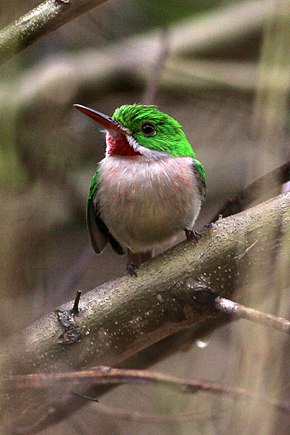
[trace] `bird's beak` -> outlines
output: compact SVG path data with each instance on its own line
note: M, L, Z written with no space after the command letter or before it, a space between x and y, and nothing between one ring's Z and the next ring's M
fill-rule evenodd
M109 130L116 130L120 132L120 133L124 133L124 132L118 123L110 117L104 114L84 106L79 104L74 104L74 107L100 124Z

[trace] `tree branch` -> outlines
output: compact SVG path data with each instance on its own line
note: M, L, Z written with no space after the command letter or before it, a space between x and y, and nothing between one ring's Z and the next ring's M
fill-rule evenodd
M258 294L263 287L269 288L269 276L275 280L275 273L262 274L252 282L253 276L250 272L251 266L260 269L265 266L265 258L289 257L290 231L290 193L287 193L237 215L219 221L212 227L205 231L201 240L196 244L186 241L154 259L141 267L137 278L125 276L105 284L87 293L81 298L78 315L72 314L73 303L66 304L31 325L9 340L2 348L0 364L4 372L9 374L47 371L52 372L83 368L93 365L116 365L128 357L169 335L182 330L217 315L215 310L205 304L197 303L193 296L195 284L202 280L222 297L230 297L239 288L247 288ZM45 413L45 401L29 397L28 392L21 395L11 393L1 406L1 420L3 425L22 417L24 411L27 418L34 413ZM238 271L241 267L243 271L242 279ZM239 298L243 297L243 291L239 289ZM290 264L286 258L283 264ZM65 341L63 333L67 332Z
M247 399L269 403L283 412L290 413L290 404L260 396L243 388L224 385L219 383L187 379L171 376L160 372L152 371L121 369L103 366L91 368L87 370L48 374L43 373L39 374L17 375L13 375L5 377L0 381L2 391L7 391L17 389L40 389L53 387L57 384L62 385L76 386L84 384L109 385L134 384L139 385L154 385L158 387L164 386L177 392L193 394L201 392L224 396L229 396L233 398Z
M211 220L213 222L217 221L220 215L223 217L233 215L242 211L249 207L251 203L260 199L262 193L266 192L269 197L272 195L277 194L283 184L290 181L290 160L279 167L264 175L245 187L245 188L232 198L228 199L218 212Z
M55 30L65 23L91 9L104 2L106 0L47 0L32 10L3 29L0 33L0 64L1 64L17 53L21 51L38 39L51 31Z
M290 335L290 321L284 318L275 316L243 305L220 296L211 289L202 283L200 283L200 289L197 284L194 289L193 287L194 292L193 296L196 302L200 304L204 304L207 306L211 306L217 310L237 318L245 319L262 325L267 326ZM245 254L259 241L257 240L246 249Z
M219 297L217 297L215 303L215 307L221 311L225 313L233 315L235 317L246 319L254 322L260 324L273 328L285 333L290 334L290 322L286 319L279 317L250 308L227 299Z

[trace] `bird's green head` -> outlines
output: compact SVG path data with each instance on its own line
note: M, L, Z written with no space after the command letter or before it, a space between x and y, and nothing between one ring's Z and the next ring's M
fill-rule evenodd
M123 155L128 156L143 155L148 157L157 158L160 156L168 155L176 157L196 157L184 133L181 126L175 119L151 105L131 104L133 105L124 105L116 109L111 118L100 113L79 105L74 106L94 119L106 128L107 134L106 140L107 144L107 154L112 155Z
M159 110L154 106L148 106L137 104L131 105L124 105L116 109L112 118L128 130L129 136L129 140L134 147L134 140L140 147L140 151L142 155L142 147L149 150L168 154L172 156L194 156L193 151L183 131L181 126L174 118ZM137 150L139 147L135 145Z

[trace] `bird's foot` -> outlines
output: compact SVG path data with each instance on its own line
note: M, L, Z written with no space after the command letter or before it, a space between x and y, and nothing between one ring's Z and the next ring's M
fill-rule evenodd
M127 266L127 270L131 276L133 276L137 277L137 271L140 265L145 262L149 260L152 256L152 251L145 252L139 253L134 253L128 249Z
M195 240L197 243L199 239L200 238L202 237L200 233L196 231L187 229L183 230L185 231L186 239L189 240Z
M129 272L130 276L134 276L137 277L137 272L138 268L137 264L133 262L129 262L128 264L127 262L127 271Z

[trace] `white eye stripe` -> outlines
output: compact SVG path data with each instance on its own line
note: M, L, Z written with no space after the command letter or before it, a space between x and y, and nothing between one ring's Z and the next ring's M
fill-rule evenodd
M153 159L157 160L164 157L168 156L168 153L162 151L158 151L154 150L144 147L137 142L131 135L126 135L127 140L130 146L137 152L137 151L144 156Z

